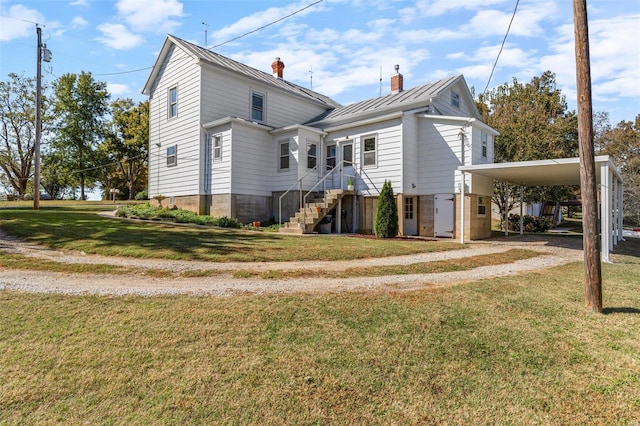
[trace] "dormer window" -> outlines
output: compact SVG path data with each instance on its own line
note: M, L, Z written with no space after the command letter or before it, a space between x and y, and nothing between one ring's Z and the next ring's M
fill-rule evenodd
M252 92L251 97L251 120L259 122L264 122L264 95L256 92Z
M452 91L451 102L453 107L458 108L460 108L460 101L459 94L455 92Z

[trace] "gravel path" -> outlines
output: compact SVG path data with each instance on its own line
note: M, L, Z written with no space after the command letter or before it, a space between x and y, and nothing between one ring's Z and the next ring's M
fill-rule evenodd
M246 293L260 294L273 293L308 293L354 291L403 291L522 273L582 260L581 242L568 238L526 236L475 242L460 250L393 257L327 262L298 262L222 263L195 261L174 261L101 256L62 252L27 243L8 236L0 231L0 250L32 257L36 262L41 259L67 263L97 264L169 270L176 272L192 270L219 270L223 273L209 277L187 278L158 278L146 276L142 273L133 275L90 275L4 269L0 271L0 290L5 289L33 292L75 294L105 294L114 295L137 294L149 296L163 294L205 294L223 296ZM466 271L426 274L374 277L265 279L253 278L244 279L231 277L231 273L237 269L271 270L328 269L337 271L356 266L397 265L453 259L488 254L499 254L513 248L524 248L546 253L542 256L506 264L481 267Z

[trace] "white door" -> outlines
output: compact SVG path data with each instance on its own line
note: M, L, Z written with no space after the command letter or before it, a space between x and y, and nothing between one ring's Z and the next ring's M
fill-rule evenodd
M340 159L343 163L343 184L342 188L346 190L347 181L350 177L355 179L355 169L353 165L353 144L351 140L341 143Z
M404 209L403 213L404 219L404 235L418 235L417 218L417 210L416 197L404 197Z
M454 205L454 194L436 194L434 201L434 237L446 237L453 238L455 214Z

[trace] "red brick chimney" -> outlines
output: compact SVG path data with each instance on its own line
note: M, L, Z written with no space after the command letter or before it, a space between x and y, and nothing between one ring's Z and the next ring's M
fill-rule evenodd
M284 63L281 61L279 57L276 57L274 62L271 65L273 72L273 76L279 79L283 79L283 71L285 67Z
M396 72L396 74L392 75L391 80L391 92L395 94L403 91L403 75L399 73L399 65L395 65L394 67Z

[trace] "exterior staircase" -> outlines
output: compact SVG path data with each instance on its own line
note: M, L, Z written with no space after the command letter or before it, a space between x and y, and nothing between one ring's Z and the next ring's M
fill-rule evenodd
M296 214L280 227L279 232L284 233L298 234L313 233L315 228L320 222L338 203L345 195L353 195L356 191L352 191L337 189L327 190L324 198L317 198L305 204Z

